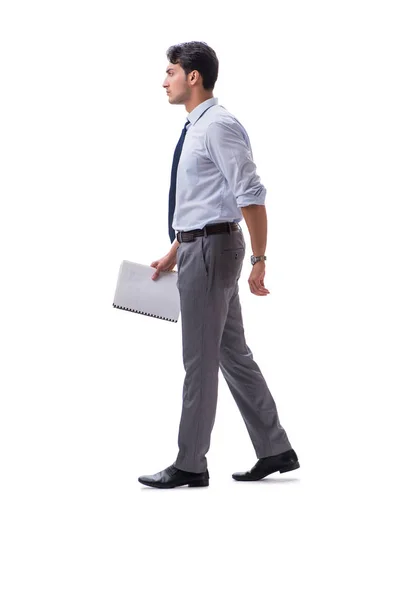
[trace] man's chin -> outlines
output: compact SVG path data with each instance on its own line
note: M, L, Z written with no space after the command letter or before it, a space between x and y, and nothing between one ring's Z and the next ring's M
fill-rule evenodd
M171 94L168 94L168 97L169 103L174 104L182 104L182 99L181 101L179 97L171 97Z

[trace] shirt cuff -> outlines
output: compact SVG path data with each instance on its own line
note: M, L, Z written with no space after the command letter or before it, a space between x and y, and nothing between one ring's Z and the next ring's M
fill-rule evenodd
M246 195L238 196L236 200L238 208L239 207L245 207L253 204L258 205L265 205L266 191L265 187L260 194L256 196L247 194Z

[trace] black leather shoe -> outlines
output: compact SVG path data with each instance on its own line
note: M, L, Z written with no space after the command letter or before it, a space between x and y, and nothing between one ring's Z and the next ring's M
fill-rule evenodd
M294 450L291 449L280 454L259 459L258 461L250 471L234 473L232 476L236 481L254 481L262 479L274 472L284 473L296 469L300 467L297 456Z
M184 471L176 468L173 464L165 469L153 475L147 476L142 476L138 478L138 481L143 484L148 486L160 488L171 488L179 486L187 485L190 487L201 487L209 485L209 475L208 468L205 472L199 473L193 473Z

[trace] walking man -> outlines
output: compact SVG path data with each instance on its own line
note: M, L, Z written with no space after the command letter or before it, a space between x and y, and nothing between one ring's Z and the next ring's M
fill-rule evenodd
M300 467L298 459L279 420L276 405L263 376L245 340L238 287L245 251L245 241L239 222L244 218L250 234L253 254L251 258L252 270L248 281L251 293L263 297L270 292L264 287L267 233L267 219L265 205L266 190L257 174L248 135L239 121L221 105L213 95L213 89L218 76L218 59L213 49L203 42L190 42L172 46L167 50L168 66L163 84L170 104L185 105L188 115L174 154L170 185L168 227L172 247L164 257L153 262L155 283L161 271L172 271L177 264L181 311L183 358L185 372L182 410L178 439L179 450L175 463L153 475L139 477L139 482L152 487L169 488L185 485L196 487L210 485L206 458L216 414L219 368L222 373L242 415L258 459L257 463L247 472L234 473L232 477L239 481L259 480L274 472L286 472Z

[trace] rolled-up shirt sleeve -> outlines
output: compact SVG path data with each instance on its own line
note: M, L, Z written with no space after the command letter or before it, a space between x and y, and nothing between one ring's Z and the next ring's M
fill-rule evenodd
M236 199L238 207L244 207L253 204L261 205L265 204L266 190L256 171L256 165L253 160L251 151L238 124L234 122L230 123L217 121L210 123L206 131L205 144L209 157L215 164L225 178Z

